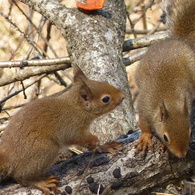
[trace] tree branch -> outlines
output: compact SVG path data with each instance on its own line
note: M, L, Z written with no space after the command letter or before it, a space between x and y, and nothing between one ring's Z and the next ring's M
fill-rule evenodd
M80 184L77 194L81 195L92 194L97 194L98 189L100 190L100 194L125 195L129 194L134 195L145 195L149 194L156 189L167 185L171 182L176 182L180 181L187 176L191 175L194 169L195 163L195 151L191 150L185 159L172 158L168 159L161 148L161 143L157 138L153 137L154 147L154 152L149 151L145 159L141 154L134 155L135 142L140 135L140 131L136 131L131 134L122 137L117 141L123 141L125 144L123 150L115 155L107 154L96 154L91 161L92 152L87 152L56 164L50 169L49 173L57 175L60 179L62 183L60 188L61 192L66 192L67 188L72 189L72 193L73 195ZM13 184L0 186L0 194L12 195L13 194L17 195L21 194L25 195L29 194L38 195L43 194L38 190L21 187L17 184ZM89 169L85 168L90 164Z
M147 47L146 49L142 49L142 50L134 54L130 57L123 58L123 62L125 66L128 66L132 64L137 61L138 61L146 54L147 50Z
M168 32L164 32L160 33L146 36L139 38L131 39L124 42L123 47L123 52L128 51L135 49L141 48L152 45L153 44L161 40L164 40L169 37Z
M152 31L150 30L136 30L126 29L126 34L131 34L135 33L136 34L144 34L144 35L149 33ZM167 30L163 27L160 27L156 29L156 32L163 31Z
M22 81L29 78L33 76L41 75L42 74L46 74L44 73L48 74L58 70L63 70L70 67L70 65L68 62L67 64L63 64L51 66L47 66L39 68L30 68L23 70L22 70L18 72L13 76L5 77L0 79L0 86L2 86L18 81Z
M19 67L21 68L35 66L42 66L59 65L66 64L66 63L70 64L71 62L69 57L64 57L60 58L48 59L30 60L24 60L12 61L0 62L0 68L10 68Z
M5 97L1 100L0 101L0 105L1 105L8 100L18 94L23 91L23 90L28 88L34 84L39 81L47 75L43 75L38 78L34 80L36 81L34 81L29 84L14 92L6 97Z

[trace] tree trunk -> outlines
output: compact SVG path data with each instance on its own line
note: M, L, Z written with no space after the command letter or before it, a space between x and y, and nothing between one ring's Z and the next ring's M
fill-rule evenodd
M76 8L67 8L63 5L58 3L58 1L54 0L46 1L48 0L21 0L25 3L31 6L54 24L59 29L66 40L69 54L71 59L72 65L76 64L79 65L86 75L91 79L99 81L107 81L112 85L122 90L126 94L126 98L120 106L111 113L97 119L91 126L91 131L99 137L102 142L114 139L121 134L126 132L130 129L134 128L134 116L130 92L125 69L122 58L122 45L124 41L125 23L126 14L125 5L123 0L107 0L103 9L93 14L84 14Z
M111 134L106 127L109 125L109 130L120 127L123 130L117 132L113 131L114 134L110 136L112 138L133 127L133 115L131 101L125 70L122 63L121 47L123 42L124 35L125 15L125 6L123 0L107 0L104 10L108 17L102 16L98 11L99 15L87 15L82 13L76 9L69 9L60 4L55 0L24 0L22 1L33 7L56 25L61 31L67 40L69 53L73 64L78 64L91 79L106 81L123 90L127 96L122 106L112 113L103 118L97 122L93 126L97 132L98 136L104 140L109 139L107 134ZM140 132L135 132L118 140L125 143L123 150L115 155L107 154L93 154L89 152L79 155L57 164L52 167L49 173L59 176L62 183L59 188L63 194L70 194L71 189L73 194L85 195L96 194L111 194L118 195L135 194L146 195L152 192L151 191L175 181L179 181L186 177L191 175L195 165L195 152L191 150L186 158L180 160L176 158L168 158L163 152L161 148L161 143L154 137L154 152L149 151L145 159L141 154L134 155L135 140L140 136ZM19 184L12 184L8 183L7 185L3 184L0 185L0 194L13 195L31 195L29 194L38 195L43 194L39 190L21 187ZM110 19L109 14L113 14Z

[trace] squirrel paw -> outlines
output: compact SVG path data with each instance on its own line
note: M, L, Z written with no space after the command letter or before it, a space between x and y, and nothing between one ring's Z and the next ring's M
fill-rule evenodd
M136 144L136 146L135 153L139 153L137 152L142 151L142 154L145 155L146 153L146 151L148 147L149 146L152 151L154 150L152 140L152 134L150 133L143 133L142 136L141 136Z
M57 178L57 176L51 176L47 178L47 179L39 181L33 184L33 186L43 191L44 193L44 195L49 195L50 193L50 191L52 191L56 194L60 192L61 191L57 188L57 184L61 183L60 182Z
M99 145L96 150L96 152L101 153L105 153L103 152L107 153L116 154L117 152L117 150L122 150L122 143L120 142L115 141L111 141L109 142L108 142L102 145Z
M168 158L170 157L170 155L169 150L168 150L166 145L165 144L161 144L163 145L161 146L163 150L163 151Z

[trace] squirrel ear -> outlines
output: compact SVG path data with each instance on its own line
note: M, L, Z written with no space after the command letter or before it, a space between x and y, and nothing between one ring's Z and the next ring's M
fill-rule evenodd
M82 103L83 102L86 109L89 109L91 104L92 97L92 93L90 89L84 81L83 84L80 88L79 94L81 98Z
M76 65L74 67L74 82L78 80L76 79L79 79L83 81L88 80L87 78L80 68Z
M168 117L168 112L165 106L165 104L163 100L161 107L160 105L160 110L159 115L160 113L159 122L164 122Z

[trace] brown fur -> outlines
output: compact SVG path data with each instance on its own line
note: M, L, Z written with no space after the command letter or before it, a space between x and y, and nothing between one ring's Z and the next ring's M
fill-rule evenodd
M195 96L195 52L193 44L190 39L195 35L195 1L185 0L176 5L174 12L177 12L170 15L169 27L172 32L171 38L153 45L149 49L147 53L140 63L136 71L135 79L139 89L139 94L137 104L137 109L139 116L139 124L142 131L142 136L138 142L137 151L142 148L144 154L148 144L152 145L150 140L151 130L154 127L156 132L171 152L178 157L184 157L186 154L189 146L190 136L190 114L192 101ZM185 26L186 22L189 23ZM189 15L190 12L193 15Z
M178 38L191 39L195 39L195 10L194 12L195 5L195 1L193 0L170 0L171 2L170 8L169 6L168 9L168 18L167 16L168 24L168 28L171 32L171 36Z
M11 177L21 184L26 186L30 185L38 188L44 191L45 194L49 194L49 187L55 192L59 191L56 186L60 182L54 177L46 178L45 173L50 166L54 163L60 149L64 146L75 144L85 147L91 150L95 148L99 140L96 136L91 134L88 130L91 123L95 118L112 110L124 100L124 94L119 90L112 86L106 83L89 80L85 76L80 69L75 67L76 71L75 72L74 81L71 87L62 95L48 97L36 100L23 107L20 111L13 116L8 126L2 136L2 141L0 145L0 168L2 176ZM110 96L110 101L107 103L102 102L102 97Z

